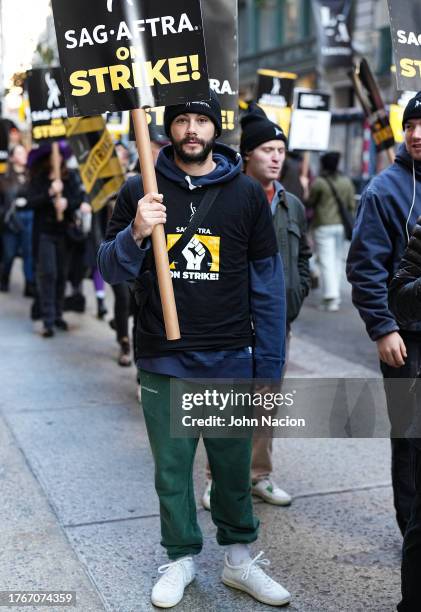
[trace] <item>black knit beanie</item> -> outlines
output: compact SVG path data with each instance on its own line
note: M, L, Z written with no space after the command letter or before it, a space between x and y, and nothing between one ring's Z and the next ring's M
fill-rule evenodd
M410 99L404 111L403 117L402 124L403 129L405 130L405 126L406 122L410 119L421 119L421 92L418 92L414 98Z
M266 142L273 140L280 140L286 143L287 139L282 129L276 124L268 119L264 111L258 106L254 104L249 107L249 111L242 117L241 122L242 132L240 146L240 151L242 156Z
M222 127L222 116L220 103L216 94L210 89L210 100L206 101L195 101L173 106L166 106L164 114L164 125L166 134L170 137L170 128L173 121L178 115L189 113L195 113L207 116L212 120L216 128L216 139L221 135Z

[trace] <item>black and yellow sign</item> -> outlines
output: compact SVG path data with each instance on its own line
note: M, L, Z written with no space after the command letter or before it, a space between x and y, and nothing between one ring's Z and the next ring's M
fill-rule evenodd
M67 138L79 164L80 175L94 212L100 210L112 196L118 192L124 182L124 174L116 153L112 138L106 127L105 122L102 116L82 118L72 118L67 120Z
M259 69L257 73L257 90L256 99L259 105L265 112L269 119L280 126L288 136L290 127L294 88L297 77L296 73L282 72L265 69Z
M397 89L402 91L406 90L417 91L421 90L421 5L418 1L410 0L388 0L389 13L393 47L396 66Z
M8 122L0 118L0 175L5 174L8 168L8 156L9 158L8 150L9 136L8 138L9 131L8 126Z
M57 39L63 75L64 90L70 117L84 115L97 115L107 111L129 110L145 106L153 107L176 104L191 100L209 100L209 87L200 0L94 0L74 0L67 2L52 0Z
M234 146L239 144L240 134L238 115L238 96L239 84L238 61L238 35L237 31L238 17L238 9L237 0L213 0L202 2L203 17L204 23L210 87L218 96L222 110L222 133L219 140L225 144Z
M376 147L376 151L379 152L393 147L395 143L393 132L389 120L378 86L367 62L364 58L355 63L353 69L349 74L354 86L354 89L364 111L365 115L369 121L373 139Z
M32 137L34 141L47 140L51 141L65 138L66 132L65 119L67 118L67 114L60 69L56 67L52 68L33 69L29 72L25 83L29 98L30 112L30 116L32 124Z

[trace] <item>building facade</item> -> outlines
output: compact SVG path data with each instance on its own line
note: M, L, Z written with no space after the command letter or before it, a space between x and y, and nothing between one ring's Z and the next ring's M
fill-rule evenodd
M240 84L242 93L252 98L257 69L262 68L283 71L294 72L298 75L297 86L328 91L331 95L333 115L330 148L342 151L344 170L358 182L361 178L364 141L364 117L357 101L346 68L323 70L319 62L317 31L312 9L312 0L239 0L239 48ZM385 104L395 102L397 98L396 85L391 71L392 59L392 49L387 7L387 0L353 0L351 9L353 26L352 44L355 57L366 57L378 81ZM374 173L376 167L374 161L371 166Z

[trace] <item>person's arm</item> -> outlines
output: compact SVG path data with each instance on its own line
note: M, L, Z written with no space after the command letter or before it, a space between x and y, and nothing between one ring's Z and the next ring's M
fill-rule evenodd
M285 337L286 319L285 292L283 268L280 256L277 254L270 257L249 262L250 288L250 305L255 335L254 358L254 377L258 379L268 379L276 381L281 380L285 359Z
M393 263L393 243L388 231L388 222L385 212L386 207L372 190L368 189L363 195L358 211L346 267L347 277L352 286L352 300L365 324L370 338L375 341L382 337L399 329L395 319L388 305L388 288L389 272Z
M349 179L349 187L347 196L347 206L349 211L354 214L355 212L356 207L355 194L355 190L353 182Z
M254 378L280 381L285 359L286 307L283 267L279 253L273 224L271 211L268 205L266 196L260 184L255 183L253 197L253 214L250 219L251 225L251 230L248 253L249 267L249 276L250 306L255 335L254 358Z
M105 241L101 245L98 252L98 267L105 281L111 284L117 284L136 279L140 273L146 254L150 247L149 237L156 225L166 222L165 208L162 203L162 197L158 194L148 194L136 202L131 195L127 182L120 192L112 216L108 225Z
M300 279L301 293L302 302L309 293L311 286L310 264L309 263L312 253L307 236L307 223L305 215L304 207L302 204L302 209L300 213L300 228L301 236L299 244L298 265L299 275Z
M386 205L381 203L379 198L373 190L369 189L363 194L358 212L347 262L347 277L352 286L352 296L353 302L366 325L367 331L371 339L377 343L377 348L380 360L393 367L399 367L403 365L406 354L405 344L398 332L399 327L389 307L388 300L388 289L389 271L393 264L393 243L388 230L388 222L385 211Z

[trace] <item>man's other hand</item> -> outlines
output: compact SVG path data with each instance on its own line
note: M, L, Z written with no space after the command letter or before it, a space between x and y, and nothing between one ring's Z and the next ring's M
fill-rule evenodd
M397 368L401 367L405 364L405 360L407 357L407 353L405 345L401 337L398 332L393 332L384 336L376 341L379 357L381 361L392 367Z

